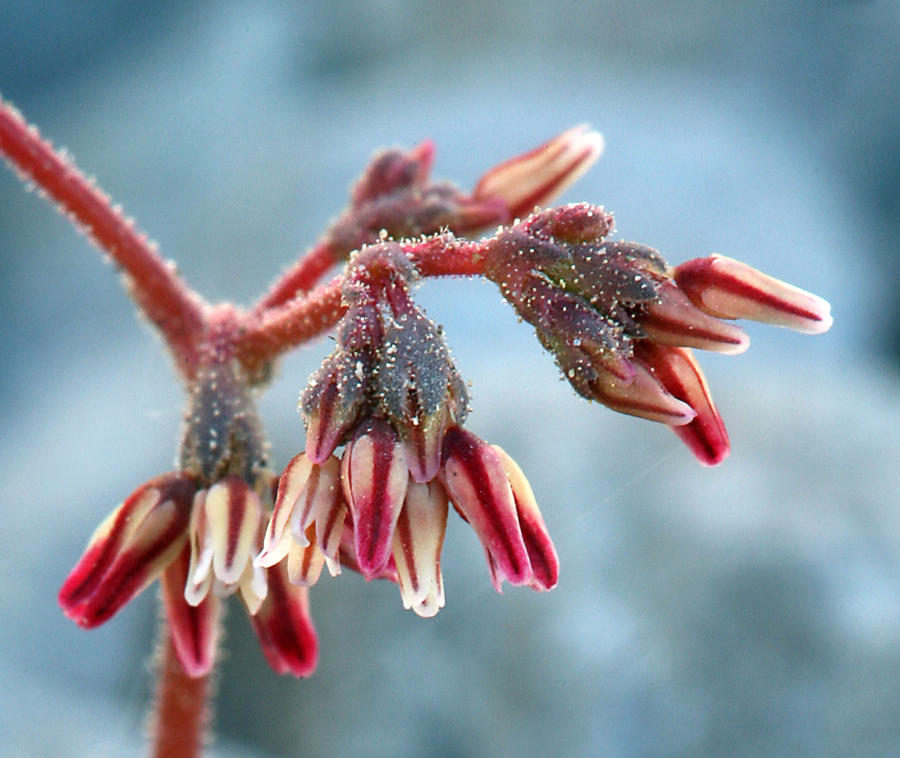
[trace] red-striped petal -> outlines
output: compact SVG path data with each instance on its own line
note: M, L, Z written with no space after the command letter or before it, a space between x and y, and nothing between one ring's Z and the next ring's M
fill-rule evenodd
M696 413L695 418L687 424L670 427L703 464L712 466L722 462L730 452L730 443L724 423L712 399L708 385L700 367L690 349L658 345L648 341L640 341L635 347L635 356L652 370L653 374L670 393L690 406Z
M309 611L308 592L307 588L294 586L288 579L284 562L267 570L268 593L259 610L250 620L259 640L263 652L270 666L279 674L291 674L298 677L305 677L312 674L317 664L318 656L318 640Z
M84 628L94 627L105 622L156 578L172 560L187 540L192 501L196 486L192 478L180 472L163 475L141 486L112 513L94 533L84 554L62 586L57 599L66 614Z
M505 469L499 455L486 443L473 434L459 427L451 427L445 435L443 449L442 481L453 504L474 529L486 552L494 586L499 592L504 579L515 585L529 584L533 578L532 569L517 514L515 501Z
M762 273L743 263L723 256L713 255L706 258L689 260L675 268L675 279L679 287L698 308L713 316L730 319L742 318L787 327L798 331L815 334L827 331L833 323L829 304L822 298Z
M409 475L403 447L393 429L384 421L376 420L370 422L346 447L342 460L342 483L353 521L356 558L361 572L368 579L376 578L384 571L391 556L394 530L407 490Z

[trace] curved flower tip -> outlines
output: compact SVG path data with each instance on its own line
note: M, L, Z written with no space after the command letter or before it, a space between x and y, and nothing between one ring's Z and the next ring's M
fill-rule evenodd
M260 608L250 619L268 663L278 674L291 674L298 677L310 676L316 668L318 658L318 641L309 610L307 587L294 586L289 580L283 562L267 570L268 593Z
M603 152L604 142L602 135L583 124L569 130L528 152L508 160L489 170L478 182L473 191L473 198L477 200L503 199L509 210L510 219L522 217L529 213L537 206L545 205L560 194L584 174Z
M829 303L822 298L762 273L743 263L721 255L713 255L706 258L689 260L675 268L674 275L678 286L698 308L715 317L730 319L742 318L790 328L797 331L813 334L823 333L829 329L833 322Z
M559 562L557 554L543 520L531 487L523 472L516 462L500 446L492 445L493 449L499 457L508 477L515 501L519 522L533 571L532 588L539 590L549 590L557 585L559 570Z
M290 577L293 583L308 586L315 584L325 561L333 575L340 572L338 552L347 509L341 489L339 460L332 455L321 465L311 463L304 452L291 459L279 481L274 510L266 531L262 550L253 562L255 566L270 567L287 557Z
M690 407L696 415L687 424L668 424L702 464L713 466L722 462L730 452L730 443L724 423L713 401L705 378L690 349L657 344L646 340L641 340L634 345L635 358L650 369L656 379L669 393Z
M474 529L484 548L495 588L500 591L504 579L515 585L531 584L534 577L530 559L520 523L515 498L502 459L493 448L475 435L457 426L447 430L443 445L443 465L441 476L446 491L455 507Z
M674 395L653 371L639 362L631 361L634 372L631 381L627 383L609 375L601 376L592 384L590 397L619 412L674 426L680 426L691 423L697 415L697 411L682 399Z
M64 613L82 627L91 628L104 623L155 579L172 560L187 542L192 502L196 488L195 479L183 473L171 473L156 478L141 486L100 525L91 538L84 554L62 586L58 598Z

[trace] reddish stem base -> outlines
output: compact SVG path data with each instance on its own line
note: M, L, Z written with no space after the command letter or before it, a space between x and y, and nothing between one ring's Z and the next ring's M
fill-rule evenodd
M209 677L191 678L186 674L179 661L170 637L166 631L165 649L161 666L153 726L153 747L151 755L155 758L196 758L200 756L208 721L207 699L209 688Z

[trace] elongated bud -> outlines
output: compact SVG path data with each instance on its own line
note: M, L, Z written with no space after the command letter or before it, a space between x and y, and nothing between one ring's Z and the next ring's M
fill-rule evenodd
M559 572L559 562L557 554L543 520L531 487L522 470L514 460L499 446L491 446L499 457L506 472L515 501L517 514L533 573L531 585L535 590L549 590L557 585Z
M409 479L406 457L393 429L385 421L373 420L363 427L346 447L342 460L341 476L345 495L353 520L355 552L361 573L370 580L380 575L385 569L390 558L394 531L406 493Z
M83 627L91 628L103 623L154 580L173 559L187 542L192 500L196 489L195 478L182 473L170 473L152 480L141 486L100 525L91 538L84 554L61 588L58 599L64 613Z
M619 412L674 426L687 424L695 418L697 412L685 402L674 396L646 366L633 362L634 375L631 381L626 384L614 378L603 377L592 386L593 398Z
M515 500L503 463L495 450L475 435L459 427L451 427L444 438L442 480L453 504L474 529L484 547L495 588L500 591L504 579L515 585L529 584L533 578L532 567L519 523Z
M359 206L398 191L424 186L428 179L434 159L435 147L431 141L426 141L408 151L395 148L384 150L374 155L366 169L352 189L351 201L354 206Z
M255 566L270 567L289 555L294 547L305 548L311 543L308 534L311 528L312 539L329 562L331 573L339 572L337 552L346 511L340 480L340 462L332 455L321 465L312 464L305 454L301 453L291 460L280 478L274 509L265 534L263 549L254 561Z
M532 150L508 160L489 170L479 181L473 191L473 197L480 200L501 199L506 203L511 218L521 217L529 213L537 206L546 205L584 174L603 152L604 144L602 136L585 125L581 125L565 132Z
M740 354L749 347L749 339L743 329L709 315L695 306L674 282L666 282L659 286L659 300L648 305L640 318L640 325L647 338L658 343L702 349L728 354Z
M698 308L713 316L729 319L743 318L790 328L797 331L814 334L826 332L833 323L829 304L822 298L762 273L743 263L723 256L713 255L706 258L689 260L675 268L675 279L678 285Z

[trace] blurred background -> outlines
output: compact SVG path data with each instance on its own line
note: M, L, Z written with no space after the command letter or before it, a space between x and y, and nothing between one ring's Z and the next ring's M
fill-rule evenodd
M269 671L237 601L231 604L211 754L221 756L900 756L900 297L900 2L558 2L362 0L343 2L63 2L8 0L0 8L0 91L123 206L203 296L249 304L343 207L348 186L377 147L435 139L436 173L468 188L487 167L584 121L605 134L608 150L594 169L562 198L600 203L616 214L618 235L655 246L673 263L718 251L830 299L836 326L820 338L749 325L752 347L743 357L700 356L732 438L733 455L716 470L700 467L667 429L579 401L492 286L473 281L429 282L418 293L430 316L443 324L462 373L473 382L470 429L513 454L528 474L561 557L561 583L552 593L491 589L480 546L468 527L451 515L443 564L448 606L429 622L403 611L395 586L325 576L311 594L322 654L317 674L300 682ZM85 633L62 616L55 595L99 520L139 484L172 467L184 400L158 340L136 317L115 273L66 220L4 169L0 175L0 740L5 756L141 755L157 610L151 589L101 629ZM296 395L329 347L325 340L286 360L261 405L279 467L304 445Z

